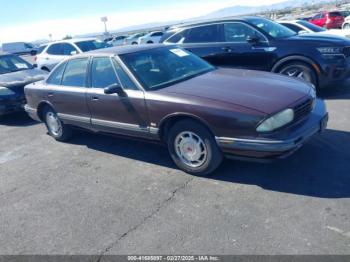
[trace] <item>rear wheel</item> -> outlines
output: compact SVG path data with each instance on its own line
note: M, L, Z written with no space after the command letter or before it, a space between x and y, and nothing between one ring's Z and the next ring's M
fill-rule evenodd
M194 121L188 120L181 120L174 125L169 132L168 141L168 149L171 156L176 165L182 170L190 174L201 176L207 175L212 172L221 164L223 157L213 135L202 125Z
M316 87L317 87L318 81L317 76L314 70L308 64L300 62L292 62L281 67L279 71L279 73L292 77L300 78L306 81L311 83Z
M50 135L58 141L66 141L72 136L72 132L71 128L64 124L58 117L55 111L50 107L46 107L44 110L43 117L45 124Z
M343 28L344 29L350 29L350 24L345 24Z

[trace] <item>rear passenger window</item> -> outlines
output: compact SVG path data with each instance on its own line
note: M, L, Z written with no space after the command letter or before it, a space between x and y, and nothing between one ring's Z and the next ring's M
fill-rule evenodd
M123 69L115 59L113 59L113 62L119 78L124 89L135 90L139 90L135 83L134 83Z
M65 67L67 63L66 62L61 64L56 68L52 72L46 82L49 84L54 85L60 85L61 83L62 77Z
M91 75L92 87L97 88L104 88L111 85L119 82L117 78L116 74L111 63L111 61L109 57L101 57L97 58L94 58L92 64Z
M188 35L184 41L184 43L199 43L218 42L219 40L218 25L208 25L206 26L202 26L193 28L189 31Z
M88 58L84 58L80 59L75 59L68 61L68 63L66 67L62 81L62 85L66 86L81 87L85 87L86 85L86 75L88 62Z

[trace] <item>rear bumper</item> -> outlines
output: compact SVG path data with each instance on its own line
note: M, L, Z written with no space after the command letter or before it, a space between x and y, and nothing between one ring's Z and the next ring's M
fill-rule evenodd
M219 146L226 156L235 158L249 158L246 160L270 160L284 158L292 154L316 134L322 131L326 128L328 121L328 115L325 104L322 100L317 100L316 106L307 120L291 130L286 130L281 133L269 137L249 138L238 138L216 137L216 140Z

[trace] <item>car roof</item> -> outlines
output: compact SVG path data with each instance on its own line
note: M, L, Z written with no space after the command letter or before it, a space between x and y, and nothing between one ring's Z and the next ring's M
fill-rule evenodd
M150 45L134 45L118 46L109 48L99 49L91 51L81 54L74 56L75 57L81 56L81 57L94 55L98 56L103 55L111 56L112 55L120 55L124 54L133 53L144 51L161 48L165 48L172 45L157 44L154 44Z
M255 19L258 18L262 19L266 19L268 18L257 16L244 16L240 17L232 17L220 18L201 20L195 21L181 24L175 25L168 29L171 30L169 31L173 30L185 28L195 26L210 24L214 23L231 22L247 22L251 19Z
M96 38L72 38L74 39L70 39L55 41L48 43L45 44L48 45L59 43L74 43L78 42L87 41L96 40Z

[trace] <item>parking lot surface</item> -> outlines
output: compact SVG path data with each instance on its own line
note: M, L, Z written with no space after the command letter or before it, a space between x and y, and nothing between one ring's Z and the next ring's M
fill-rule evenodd
M83 132L78 132L69 143L58 143L48 136L44 125L30 120L24 113L3 118L0 123L0 254L210 254L350 254L350 90L349 86L323 92L330 114L329 127L324 133L314 138L290 158L269 164L261 164L226 160L218 170L208 177L202 178L188 175L176 169L165 148L159 145Z

